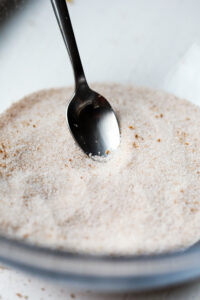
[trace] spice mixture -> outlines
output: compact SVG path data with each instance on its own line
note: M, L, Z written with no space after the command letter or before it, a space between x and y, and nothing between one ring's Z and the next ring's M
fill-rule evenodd
M131 254L152 253L187 247L199 240L200 236L200 109L186 101L160 91L128 86L98 84L93 87L108 99L118 115L121 133L121 145L114 155L108 152L109 159L105 162L97 162L88 157L78 148L66 126L65 114L66 100L71 98L73 92L72 88L43 91L30 95L17 103L0 116L0 230L3 234L27 240L35 244L92 253Z

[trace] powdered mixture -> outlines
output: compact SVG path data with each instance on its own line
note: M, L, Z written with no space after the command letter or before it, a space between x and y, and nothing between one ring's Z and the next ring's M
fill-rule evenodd
M28 240L36 244L48 245L54 247L94 253L134 254L159 252L188 246L199 240L200 234L200 109L190 103L160 91L117 85L97 85L93 87L107 98L117 113L121 129L121 144L119 149L108 162L95 162L80 151L66 126L65 114L66 100L71 98L73 92L72 88L44 91L33 94L15 104L0 117L0 230L4 234Z

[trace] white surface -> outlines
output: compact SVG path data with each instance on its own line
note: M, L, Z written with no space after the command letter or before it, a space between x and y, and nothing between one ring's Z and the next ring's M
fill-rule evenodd
M167 88L165 84L166 76L170 73L192 45L200 40L200 21L199 17L200 1L196 0L176 0L172 1L156 0L128 0L124 1L118 0L83 0L75 0L74 4L69 7L83 63L88 81L113 81L143 85L159 88ZM73 84L73 77L70 63L49 1L45 0L30 1L29 8L24 9L16 15L0 29L0 72L1 94L0 112L13 101L33 91L44 88Z
M111 295L107 294L100 294L88 291L83 292L79 292L72 289L66 288L41 280L7 269L0 269L0 299L5 300L18 300L22 299L35 300L68 300L72 299L81 300L199 300L200 296L200 282L193 283L182 286L155 292L139 294L124 294L119 295L115 294Z
M70 10L81 55L88 81L95 81L131 83L164 89L186 98L200 105L200 46L200 20L199 16L200 6L200 0L153 0L149 1L143 0L128 0L124 1L118 0L75 0ZM73 84L73 78L70 63L50 5L50 1L44 0L31 0L30 4L31 8L17 14L0 28L0 111L4 110L11 102L33 91L44 88ZM165 299L200 299L200 283L191 284L183 287L141 296L128 295L112 296L94 294L89 292L77 293L37 279L29 281L29 277L7 269L0 269L0 299L21 299L17 294L30 297L27 299L70 299L70 294L75 293L76 299L95 300Z

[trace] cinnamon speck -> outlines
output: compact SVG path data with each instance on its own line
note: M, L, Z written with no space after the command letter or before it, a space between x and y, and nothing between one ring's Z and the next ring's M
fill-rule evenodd
M157 118L163 118L163 114L162 113L158 115L155 115L155 118L159 119Z
M16 293L16 296L20 298L24 298L23 297L21 293Z
M72 162L72 159L70 157L69 162Z
M161 142L160 137L158 140L157 138L157 142Z
M135 134L135 138L138 139L138 134Z
M106 150L105 153L107 155L111 152L108 150Z
M187 142L185 142L185 145L189 145L189 143Z
M32 128L36 128L36 125L35 124L31 125L34 127Z
M133 126L131 125L129 125L129 129L133 130Z
M8 156L6 152L4 152L2 159L6 159Z
M71 293L70 296L73 300L75 298L75 294Z
M25 239L27 239L29 236L29 234L24 234L23 237Z
M182 189L179 190L181 191L179 192L184 193L184 190Z
M5 168L6 168L6 164L1 164L0 162L0 167Z
M134 141L132 144L134 148L138 148L138 146Z

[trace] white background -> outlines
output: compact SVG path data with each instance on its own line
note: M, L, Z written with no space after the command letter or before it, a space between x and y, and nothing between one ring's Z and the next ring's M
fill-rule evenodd
M197 101L200 85L200 59L200 52L198 44L200 40L200 20L199 16L200 6L199 0L112 0L75 0L70 7L70 11L85 71L89 82L96 81L130 83L158 88L164 88L169 91L176 92L177 75L175 74L175 83L172 75L185 64L185 59L193 62L192 66L196 72L187 72L191 66L186 65L184 72L181 71L178 94L184 97L187 88L186 97L191 96ZM1 99L0 112L13 101L17 100L27 94L36 90L51 87L73 84L73 74L67 53L63 42L51 7L50 0L24 0L28 3L11 18L0 27L0 93Z
M99 81L143 85L164 89L186 98L197 104L200 104L200 22L199 14L200 8L200 0L75 0L70 7L70 11L85 71L89 82ZM49 0L28 0L27 5L5 21L0 24L0 111L2 111L12 103L27 94L36 90L51 87L63 86L73 84L73 75L69 59L60 34ZM51 283L46 283L37 279L31 279L12 270L0 269L0 299L20 299L18 293L23 296L27 296L31 299L70 299L71 289L63 289ZM118 296L96 295L89 292L81 293L75 292L76 299L120 300L141 299L200 299L200 284L197 283L183 287L143 296L124 295Z

